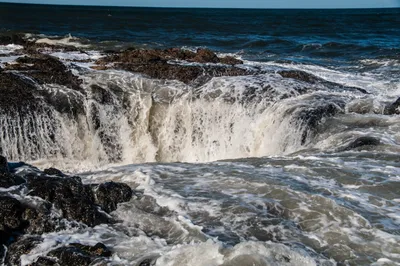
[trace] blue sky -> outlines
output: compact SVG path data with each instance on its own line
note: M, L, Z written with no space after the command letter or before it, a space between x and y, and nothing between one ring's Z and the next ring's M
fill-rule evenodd
M0 0L0 2L29 3L63 4L72 4L99 5L138 6L161 7L222 7L245 8L352 8L395 7L400 7L400 0L301 0L303 1L297 0L113 0L84 0L29 0Z

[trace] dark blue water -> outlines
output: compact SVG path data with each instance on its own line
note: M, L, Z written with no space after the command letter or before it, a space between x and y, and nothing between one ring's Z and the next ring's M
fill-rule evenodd
M0 29L62 36L67 34L88 39L93 42L115 41L119 43L138 44L159 47L174 47L178 46L199 47L208 47L219 51L241 53L245 58L259 61L276 60L313 61L320 64L350 64L355 60L366 58L381 58L398 59L400 55L400 9L304 10L211 9L136 8L116 7L89 7L9 4L0 4Z

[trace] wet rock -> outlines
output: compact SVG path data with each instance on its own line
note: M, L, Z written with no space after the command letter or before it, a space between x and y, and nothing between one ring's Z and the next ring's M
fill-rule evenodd
M35 98L35 94L36 88L33 83L28 81L22 77L11 73L0 72L0 110L7 112L14 109L21 110L25 110L31 107L37 110L37 99Z
M91 199L91 196L87 194L80 179L75 177L65 177L35 176L29 176L27 179L27 186L29 190L29 195L33 196L37 196L54 204L56 208L60 209L62 212L64 217L70 220L75 220L86 224L89 226L94 226L102 223L106 223L110 220L104 213L100 212L95 204Z
M208 49L200 49L202 48L198 49L196 55L190 60L192 61L202 63L219 63L220 61L220 60L215 53Z
M122 183L109 182L98 185L91 185L90 188L94 196L94 200L96 204L98 204L101 208L107 212L111 212L117 209L118 203L127 202L132 198L133 194L132 189L127 185Z
M231 56L225 56L227 57L220 58L220 63L230 65L234 65L243 64L243 61L235 58Z
M66 86L75 90L83 92L83 90L80 86L82 82L79 78L72 74L72 72L60 61L57 58L47 55L40 54L35 56L27 56L18 58L16 61L18 64L9 65L6 69L9 69L23 71L30 71L26 74L35 80L40 84L58 84Z
M57 263L60 265L82 265L80 266L89 265L95 261L98 263L103 259L111 256L111 253L103 243L99 243L92 247L79 244L71 244L68 246L59 248L48 253L47 256L57 258Z
M161 206L157 204L156 200L152 197L145 195L140 198L140 200L135 200L134 205L139 209L144 211L148 213L155 214L159 216L165 216L171 213L171 211L166 207L161 207Z
M369 146L376 146L381 144L381 142L379 139L372 137L366 136L362 136L364 137L360 137L353 141L345 147L341 149L338 150L341 151L347 151L355 149L360 147Z
M65 176L61 171L55 168L47 168L49 169L45 169L43 172L44 174L49 175L53 175L63 177Z
M24 45L28 42L24 39L24 35L23 34L11 33L8 34L3 32L0 36L0 45L16 44L19 45Z
M296 70L281 70L277 72L280 75L284 78L289 78L305 82L311 84L320 84L324 85L333 89L343 90L347 91L360 93L360 92L364 94L370 94L364 89L356 87L346 86L343 85L338 83L331 82L304 71Z
M20 265L20 257L25 254L27 254L39 244L44 240L40 237L36 236L29 236L27 237L22 237L10 245L8 248L7 254L5 260L5 265Z
M0 174L9 173L8 163L6 158L5 157L0 155Z
M391 115L400 114L400 98L398 98L394 103L390 104L389 105L385 107L384 114L387 115Z
M55 258L46 257L40 256L35 262L30 265L33 266L59 266L61 265L57 263L57 259Z
M342 107L337 104L344 105L341 103L329 103L321 105L310 107L299 112L298 118L304 127L304 132L303 130L301 142L303 145L309 137L316 133L318 126L324 118L331 117L341 112L343 112Z
M55 231L61 226L59 219L51 216L51 204L42 203L44 204L35 208L31 207L27 207L23 213L22 216L23 221L28 225L24 230L25 233L34 234L41 235L41 234Z
M9 173L0 173L0 187L7 188L25 183L25 181L22 177Z
M229 65L239 64L243 62L232 57L219 58L215 53L207 49L199 49L197 53L175 48L164 50L144 50L136 49L124 51L118 54L114 54L98 60L97 63L101 69L112 67L146 75L152 78L161 79L178 80L187 83L192 83L201 78L201 85L213 77L226 76L237 76L250 74L250 71L230 66L203 65L201 66L185 65L173 63L172 65L169 61L178 60L183 60L191 62L204 63L221 63Z
M12 197L6 196L0 196L0 230L7 233L11 233L13 231L23 228L24 224L22 219L22 215L25 209L21 202L16 199Z
M303 71L291 70L284 70L276 72L280 75L285 78L289 78L294 79L301 81L304 81L308 83L314 83L320 80L320 79L313 75Z

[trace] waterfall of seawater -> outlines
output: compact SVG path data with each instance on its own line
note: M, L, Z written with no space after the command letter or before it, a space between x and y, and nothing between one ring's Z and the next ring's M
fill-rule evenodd
M104 163L133 163L158 161L169 162L175 161L202 162L233 158L256 157L268 155L277 155L294 152L302 148L302 132L306 129L293 118L297 112L296 105L300 105L301 99L287 96L301 97L293 84L283 84L274 74L255 77L247 77L215 78L201 87L196 89L177 82L164 82L148 79L123 72L104 72L82 75L87 96L82 95L84 111L75 115L59 112L52 106L45 106L39 111L31 112L28 117L15 113L1 114L0 119L2 130L0 137L0 146L3 154L12 160L36 160L67 161L95 166ZM65 93L63 86L50 88ZM71 108L75 108L73 101L69 101ZM277 91L275 83L281 86ZM50 89L43 85L40 89Z

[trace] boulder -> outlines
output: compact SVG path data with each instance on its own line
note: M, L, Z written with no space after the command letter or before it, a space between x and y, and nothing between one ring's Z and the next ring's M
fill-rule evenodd
M96 185L89 185L88 188L90 188L93 194L94 198L94 202L100 206L104 210L107 212L111 212L117 209L118 203L127 202L132 198L133 194L132 189L127 185L123 183L107 182L102 184Z
M196 55L190 60L192 61L200 63L219 63L220 61L220 60L215 53L208 49L206 49L198 48Z
M29 191L29 195L39 197L54 204L54 206L62 211L64 217L70 220L75 220L84 223L89 226L94 226L100 224L109 222L108 216L101 212L92 200L91 195L88 195L79 177L53 177L40 175L40 176L31 175L27 177L27 186Z
M20 265L20 257L25 254L27 254L39 244L44 240L40 237L36 236L29 236L25 237L21 237L16 241L9 246L7 252L5 260L5 265L8 265L12 266L16 265Z

